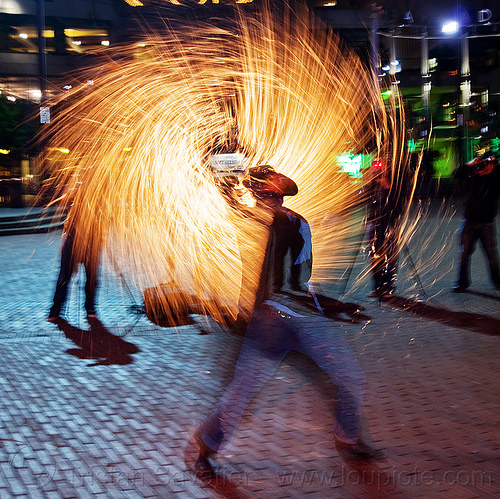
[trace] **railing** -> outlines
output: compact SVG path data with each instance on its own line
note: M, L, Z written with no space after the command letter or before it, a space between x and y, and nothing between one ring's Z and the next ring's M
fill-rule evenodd
M54 207L49 208L38 207L22 209L8 208L0 209L0 236L40 233L61 229L66 218L66 212L61 211L60 208Z

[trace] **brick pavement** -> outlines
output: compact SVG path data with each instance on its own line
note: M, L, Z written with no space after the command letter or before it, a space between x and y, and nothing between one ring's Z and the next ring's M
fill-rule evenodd
M82 278L76 280L66 322L59 327L45 322L58 267L59 233L0 237L0 251L2 262L0 324L0 422L0 498L216 498L221 497L310 498L474 498L500 496L500 449L498 367L500 332L500 294L491 290L479 251L473 259L473 292L462 295L449 293L455 277L454 261L459 218L450 214L440 217L433 214L420 224L418 234L408 245L427 297L412 277L411 266L404 254L398 281L399 299L381 305L365 297L370 287L366 279L352 279L344 296L335 295L338 283L324 291L343 302L361 304L365 309L356 323L346 312L335 319L349 339L367 374L368 384L365 412L367 437L383 452L383 459L369 464L344 461L334 448L331 429L335 391L320 371L305 357L291 353L249 408L233 441L222 453L219 467L224 477L212 487L196 479L191 471L195 454L190 444L193 431L211 410L229 381L241 340L198 318L196 324L172 329L155 327L142 316L131 315L127 309L133 301L112 272L105 271L99 302L99 320L90 327L83 315ZM360 254L352 276L360 275L367 259Z

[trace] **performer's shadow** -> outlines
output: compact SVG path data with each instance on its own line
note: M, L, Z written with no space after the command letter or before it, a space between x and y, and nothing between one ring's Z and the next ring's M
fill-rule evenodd
M464 329L477 333L495 336L500 335L500 320L495 317L475 313L455 311L406 298L394 296L385 301L391 305L400 309L420 316L426 319L442 323L455 328Z
M496 301L500 301L500 296L495 295L478 291L470 290L468 290L464 293L469 294L470 294L484 298L489 299Z
M140 352L140 349L132 343L126 341L108 331L99 319L95 318L88 318L90 330L84 330L73 326L63 319L58 319L57 324L58 328L63 331L67 338L75 343L78 348L70 348L65 352L69 354L81 359L92 359L96 361L89 366L106 365L126 365L133 362L132 354Z

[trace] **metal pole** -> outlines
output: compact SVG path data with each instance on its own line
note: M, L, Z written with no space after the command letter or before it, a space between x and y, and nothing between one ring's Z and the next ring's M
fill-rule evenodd
M461 103L463 107L463 138L464 142L463 147L463 153L464 163L472 159L472 151L469 151L468 122L470 118L471 83L470 78L469 51L469 44L468 33L464 32L461 37L461 68L460 73L461 79L460 83L461 99Z
M378 33L379 25L379 10L374 2L371 6L372 8L371 38L371 56L372 68L374 73L377 78L380 73L380 68L381 66L379 52L379 37Z
M396 60L397 62L396 45L395 38L392 32L390 39L390 65L389 74L393 75L396 74L397 70L397 65Z
M422 101L424 110L425 124L426 128L428 128L429 118L430 93L431 89L431 84L429 70L428 57L428 34L426 30L422 35L421 54L421 67L422 89Z
M41 97L41 104L43 105L46 100L47 84L47 70L46 47L46 42L44 34L45 30L45 0L38 0L37 4L38 8L38 46L39 78Z

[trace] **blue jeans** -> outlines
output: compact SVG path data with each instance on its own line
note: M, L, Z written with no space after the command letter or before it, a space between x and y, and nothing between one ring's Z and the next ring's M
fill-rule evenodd
M228 441L233 435L246 408L252 399L272 376L287 353L292 350L302 352L312 359L326 373L337 387L337 396L333 429L335 437L345 443L354 444L358 440L361 424L361 408L365 385L365 376L354 354L339 328L335 327L330 320L322 316L298 317L284 318L277 313L262 309L257 309L251 318L236 366L234 378L221 399L216 410L201 427L200 438L207 447L217 452L223 442Z
M459 278L456 286L467 289L470 285L470 260L477 241L481 242L483 249L488 261L491 279L494 285L500 286L500 273L496 245L496 241L495 226L494 222L488 223L475 223L464 220L462 226L460 237L460 263Z

